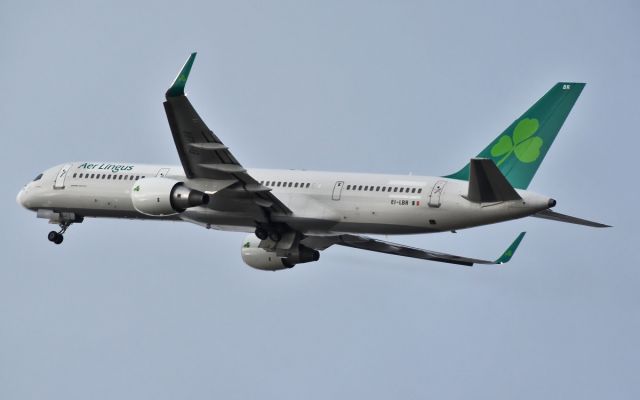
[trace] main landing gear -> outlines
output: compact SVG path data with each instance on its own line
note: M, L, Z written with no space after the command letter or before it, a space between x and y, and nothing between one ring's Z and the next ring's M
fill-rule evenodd
M61 228L59 232L53 231L49 232L48 237L47 235L48 240L58 245L62 243L64 238L63 234L65 233L68 228L72 223L73 222L64 222L59 224L60 228Z
M255 235L261 240L265 240L268 238L275 242L278 242L282 237L279 231L268 231L264 228L258 227L255 231Z

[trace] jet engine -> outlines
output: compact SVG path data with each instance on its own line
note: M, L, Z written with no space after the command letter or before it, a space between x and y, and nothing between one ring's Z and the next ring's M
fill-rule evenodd
M131 192L131 197L134 208L141 213L150 216L168 216L183 212L188 208L204 205L209 202L209 196L205 193L188 187L181 182L170 179L156 177L158 178L146 178L136 181Z
M260 245L263 241L252 234L245 239L241 250L241 255L244 262L253 268L261 270L275 271L294 267L297 264L318 261L320 256L318 251L296 243L290 250L273 250L265 248L261 248Z

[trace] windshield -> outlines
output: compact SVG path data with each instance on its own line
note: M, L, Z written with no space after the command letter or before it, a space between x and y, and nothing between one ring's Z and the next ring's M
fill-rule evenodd
M40 174L36 176L33 180L34 182L40 180L42 178L43 174L41 172Z

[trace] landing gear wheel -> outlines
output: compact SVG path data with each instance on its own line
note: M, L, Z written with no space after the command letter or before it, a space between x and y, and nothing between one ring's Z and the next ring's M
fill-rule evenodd
M278 232L274 231L269 233L269 237L272 241L277 242L281 239L281 234Z
M50 231L48 235L48 240L56 244L60 244L62 243L64 238L63 235L57 232L53 231Z
M268 232L265 229L261 228L256 228L255 233L256 237L260 239L260 240L264 240L268 238L269 236Z

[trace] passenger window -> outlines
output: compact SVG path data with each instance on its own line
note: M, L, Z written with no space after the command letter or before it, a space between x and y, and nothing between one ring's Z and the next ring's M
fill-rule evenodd
M291 182L289 182L288 185L288 187L292 187L293 183Z
M136 176L135 179L138 180L139 178L139 176Z
M416 188L412 188L411 193L415 193L416 192Z
M310 187L310 183L307 183L306 186L306 188L309 188Z
M347 185L346 190L350 190L351 186L349 185Z
M386 187L383 186L382 188L382 192L385 192L386 191Z
M418 193L421 193L422 192L422 188L419 188L418 191Z
M109 174L108 176L107 174L107 179L111 179L111 174Z
M404 190L404 188L400 188L399 192L402 193Z
M73 178L76 178L77 174L78 173L74 173L73 176Z
M79 178L83 178L83 173L80 173L79 176ZM38 177L37 179L39 179Z
M380 190L380 186L377 186L376 188L376 192L379 192Z
M281 186L281 182L277 182L277 187L280 187Z
M294 185L295 188L298 188L299 184L297 181Z
M363 187L361 184L359 187L358 185L358 189L360 192L363 188Z
M396 188L395 186L393 189L393 192L397 192L398 190L397 186Z

